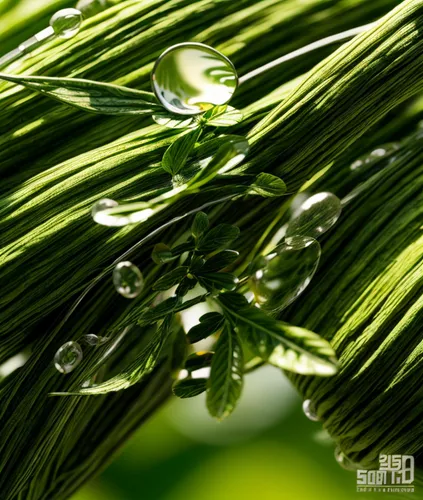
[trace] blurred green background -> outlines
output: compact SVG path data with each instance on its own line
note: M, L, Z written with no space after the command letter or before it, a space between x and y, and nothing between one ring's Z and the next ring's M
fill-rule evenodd
M342 469L334 459L334 446L319 423L309 421L302 412L300 398L280 371L271 367L265 367L248 375L241 403L232 416L222 423L214 421L206 412L204 397L200 396L189 400L172 400L134 435L119 457L103 474L74 496L72 500L198 500L235 500L239 499L284 500L340 500L380 498L385 494L356 493L355 474Z

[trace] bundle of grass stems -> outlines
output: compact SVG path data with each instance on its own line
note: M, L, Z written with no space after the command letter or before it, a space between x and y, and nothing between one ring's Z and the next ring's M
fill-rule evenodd
M211 224L235 223L242 232L233 247L240 252L237 269L245 269L251 259L265 250L287 216L292 197L298 192L330 191L343 200L343 214L335 227L322 238L322 259L316 275L304 294L282 314L283 319L314 331L331 342L339 359L339 372L331 378L288 374L302 396L313 400L323 425L348 458L366 468L377 467L379 453L414 455L418 466L423 446L421 381L423 345L420 337L423 314L423 132L417 127L423 113L423 3L418 0L309 0L301 3L295 0L127 0L104 3L108 8L86 19L78 36L67 41L54 40L6 68L2 73L86 78L150 91L150 73L157 57L172 44L188 41L207 43L229 57L241 75L318 39L371 22L379 22L351 41L317 50L268 71L241 85L231 104L242 111L244 120L223 132L248 137L251 149L243 165L243 174L271 173L283 179L289 194L281 198L240 197L212 205L207 211ZM103 348L89 351L79 369L66 377L55 370L52 360L59 345L88 333L118 337L129 314L133 319L149 302L152 286L164 270L150 259L153 246L162 240L170 245L180 242L193 222L189 217L167 228L131 253L131 259L142 271L146 285L133 302L117 296L107 272L68 315L76 300L113 261L171 219L231 193L221 175L210 183L217 189L182 198L143 223L112 229L95 224L90 215L92 205L101 198L144 201L172 189L172 178L159 166L165 150L183 131L160 126L146 115L108 116L86 113L4 80L0 84L0 283L0 364L23 358L25 363L0 380L0 488L2 499L65 499L106 466L131 433L171 396L172 377L168 353L150 374L126 390L92 397L48 397L49 393L72 391L94 375ZM53 10L70 5L67 1L39 2L29 10L24 1L4 1L0 6L0 55L46 24ZM102 369L104 379L124 370L146 339L140 328L122 341ZM211 155L222 141L219 133L199 144L190 163ZM381 157L368 156L376 147L386 152Z

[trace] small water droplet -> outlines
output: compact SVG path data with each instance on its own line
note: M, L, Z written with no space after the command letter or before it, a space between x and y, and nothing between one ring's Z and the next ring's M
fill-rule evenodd
M66 374L71 372L79 365L83 358L83 355L81 347L77 342L73 341L69 341L61 346L56 353L54 357L54 364L57 370L62 373Z
M92 218L96 221L96 216L104 210L118 206L118 203L111 199L105 198L98 201L92 206L91 213Z
M392 142L380 146L376 148L369 153L362 156L355 161L350 165L350 169L354 171L357 170L361 170L370 166L377 164L386 157L390 156L400 148L400 144L397 142Z
M82 336L82 341L89 345L94 346L100 346L108 342L111 339L108 337L98 336L94 334L87 334Z
M339 465L346 470L350 471L354 471L357 470L358 466L351 460L345 455L339 446L337 446L334 453L335 458Z
M317 238L330 229L336 223L340 216L342 209L341 201L334 194L327 192L322 192L314 195L305 200L293 216L287 227L286 233L286 237L297 235L302 235Z
M229 59L216 50L204 44L187 42L175 45L163 52L156 62L151 76L153 91L164 107L170 112L183 115L192 115L199 114L216 105L227 104L232 97L238 85L238 78L235 68Z
M117 264L113 272L113 282L117 292L125 298L136 298L142 290L144 281L141 271L135 265L128 261L124 261Z
M83 18L82 14L79 10L70 8L60 10L54 14L50 20L50 25L53 29L56 36L60 38L67 39L71 38L76 35L79 31L82 23Z
M257 302L265 309L276 313L281 311L299 297L309 284L317 269L321 253L320 244L313 238L306 236L292 236L276 247L273 252L264 257L264 267L256 271L251 281L252 286Z
M307 417L309 419L312 421L319 421L319 418L316 412L315 406L311 400L307 399L308 400L304 400L302 407L304 413Z

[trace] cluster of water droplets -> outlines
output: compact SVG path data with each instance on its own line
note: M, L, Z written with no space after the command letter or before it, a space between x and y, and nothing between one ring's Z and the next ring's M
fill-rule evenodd
M264 309L275 314L279 313L293 302L302 294L309 284L317 269L321 254L321 248L317 239L334 225L340 216L342 208L340 200L332 193L322 192L306 198L293 209L291 219L287 225L283 241L269 254L262 258L261 265L252 278L251 283L258 305Z
M86 334L76 341L69 341L63 344L57 351L54 357L54 366L60 373L65 374L71 373L78 366L79 366L83 359L83 349L81 345L82 344L93 347L101 346L110 341L109 337L104 337L93 334Z

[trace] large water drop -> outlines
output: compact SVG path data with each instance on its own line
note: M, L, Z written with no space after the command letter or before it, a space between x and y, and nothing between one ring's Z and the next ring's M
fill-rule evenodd
M321 253L320 244L313 238L306 236L291 236L276 247L272 253L264 257L264 266L256 272L251 281L257 302L265 309L276 313L281 311L289 305L306 289L317 269Z
M71 372L79 365L83 358L83 355L81 347L77 342L73 341L69 341L61 346L56 353L54 357L54 364L57 370L62 373L66 374Z
M286 233L286 237L297 235L310 236L308 237L317 238L331 228L337 221L340 216L342 210L341 201L334 194L327 192L322 192L314 195L305 200L294 214L288 225Z
M223 105L229 102L237 88L238 78L235 68L229 59L215 49L200 43L182 43L173 46L163 52L156 62L151 76L153 91L164 107L169 111L176 114L189 115L199 114L217 105Z
M117 264L113 272L113 282L117 292L125 298L136 298L142 290L144 282L142 274L138 267L128 261L124 261Z
M71 38L76 35L79 31L82 23L83 18L82 14L79 10L72 8L69 8L60 10L54 14L50 20L50 25L53 29L56 36L60 38L66 39Z

